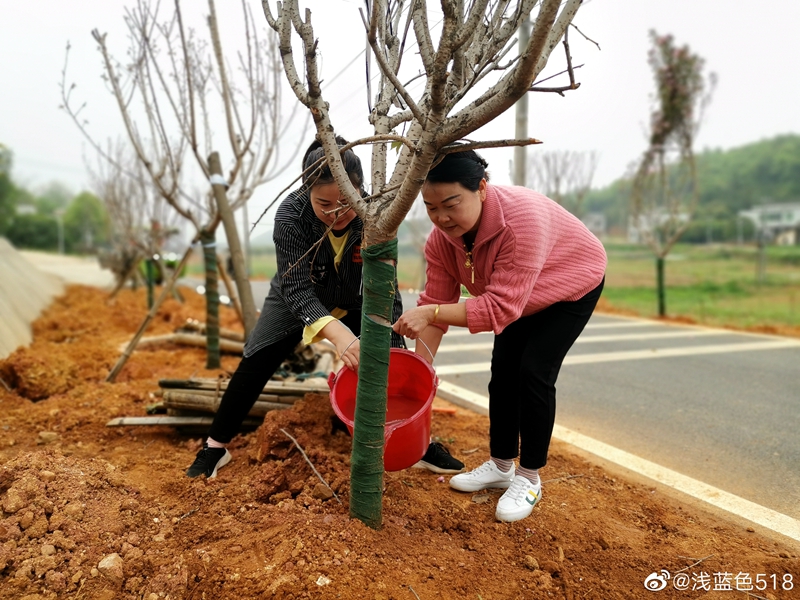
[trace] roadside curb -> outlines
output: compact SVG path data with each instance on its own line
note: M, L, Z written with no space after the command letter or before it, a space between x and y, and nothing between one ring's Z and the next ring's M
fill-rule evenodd
M0 313L3 317L0 321L0 359L5 358L20 346L31 344L32 338L31 324L51 302L53 298L63 293L64 285L58 277L43 272L37 268L20 253L4 238L0 237Z

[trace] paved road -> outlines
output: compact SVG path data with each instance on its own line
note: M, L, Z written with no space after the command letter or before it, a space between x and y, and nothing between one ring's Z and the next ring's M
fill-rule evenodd
M569 354L559 377L557 423L563 426L792 517L800 517L800 340L747 334L600 315L595 315ZM489 334L469 335L455 329L444 337L436 362L440 379L486 396L493 335Z
M596 314L569 354L559 377L557 423L563 426L792 517L800 520L800 339L764 336ZM492 334L471 335L454 327L444 338L436 360L437 372L442 380L478 394L487 395ZM255 302L260 307L268 290L268 282L253 282ZM405 306L415 306L416 296L403 294Z

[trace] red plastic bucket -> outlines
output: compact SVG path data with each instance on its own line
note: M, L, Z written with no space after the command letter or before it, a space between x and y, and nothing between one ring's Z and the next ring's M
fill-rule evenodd
M438 380L433 369L424 358L406 349L392 348L390 355L387 401L387 411L385 431L384 465L385 471L397 471L410 467L422 458L430 444L431 407L438 385ZM352 436L354 421L358 374L344 366L337 374L331 373L328 383L331 390L330 397L333 410L346 425Z

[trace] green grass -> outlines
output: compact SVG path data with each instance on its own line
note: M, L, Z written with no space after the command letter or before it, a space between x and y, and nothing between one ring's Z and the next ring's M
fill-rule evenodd
M667 258L665 269L667 314L672 317L686 317L703 324L743 328L762 327L800 327L800 247L767 247L766 280L760 286L756 280L757 249L752 246L720 245L682 245L675 246ZM655 281L655 259L647 247L612 241L605 242L609 259L603 301L609 307L633 312L645 318L657 315ZM401 291L420 288L423 264L418 252L412 247L401 247L399 251L398 278ZM270 279L277 270L274 249L252 254L252 279ZM200 277L203 273L200 259L197 255L189 264L188 273Z
M667 315L674 317L687 317L700 323L742 328L763 327L800 327L800 247L767 247L766 279L760 285L756 279L757 252L754 247L729 245L700 246L696 245L677 245L667 258L665 269ZM609 261L604 300L611 308L626 310L648 317L657 315L657 306L655 284L655 258L646 248L612 243L606 244Z
M422 283L421 276L423 270L422 261L419 255L411 248L401 248L399 252L398 271L398 279L401 290L420 288ZM276 254L272 248L255 253L251 257L251 279L269 280L274 276L277 270ZM190 261L187 267L187 275L197 277L204 277L204 270L201 256L197 252Z

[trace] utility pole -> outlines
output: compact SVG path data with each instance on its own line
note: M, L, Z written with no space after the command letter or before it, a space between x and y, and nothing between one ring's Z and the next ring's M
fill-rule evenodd
M516 112L515 139L524 139L528 138L528 96L526 92L516 103ZM526 186L527 155L527 146L516 146L514 150L513 184L519 186ZM531 22L529 18L524 21L519 30L519 49L520 57L524 52L529 42Z
M58 253L61 255L65 254L65 249L64 230L63 223L64 209L60 209L55 210L56 221L57 219L58 235Z

